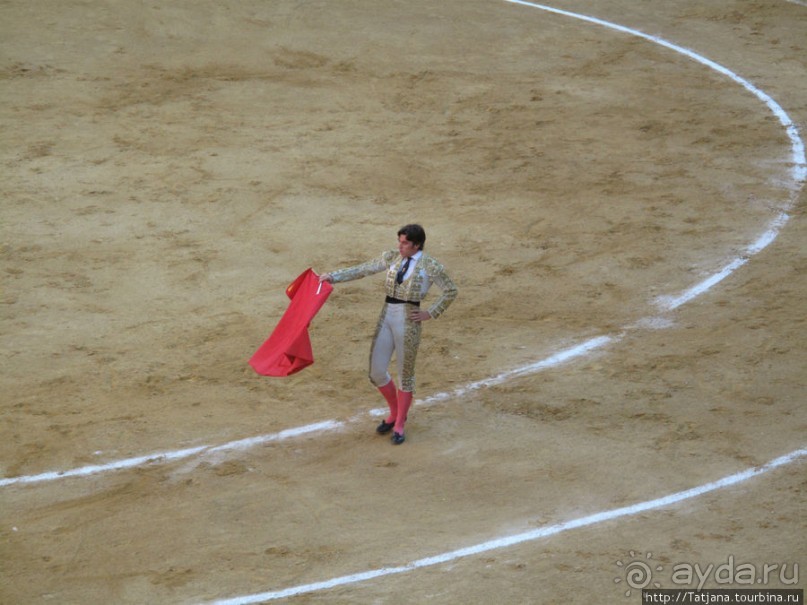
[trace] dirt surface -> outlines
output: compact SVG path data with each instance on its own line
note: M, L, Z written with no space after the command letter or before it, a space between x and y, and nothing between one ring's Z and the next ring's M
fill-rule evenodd
M133 604L193 603L280 590L391 567L703 486L805 447L807 248L804 192L794 179L793 140L769 105L730 77L657 42L541 8L496 1L85 1L35 2L17 0L0 3L2 366L0 477L24 478L196 447L230 445L226 449L0 488L0 603ZM669 589L676 564L788 564L786 580L807 558L804 457L759 476L694 498L442 563L286 597L294 603L639 603L639 591L628 586L627 563L652 561L654 582ZM373 433L382 401L366 379L366 355L383 294L380 276L338 286L310 329L317 363L290 379L260 378L246 364L285 310L284 286L307 267L323 272L366 260L395 245L397 227L417 220L428 230L427 250L446 265L461 294L444 316L425 325L415 405L400 448ZM794 1L567 0L552 5L655 35L723 66L775 100L803 133L807 119L807 4ZM611 340L586 354L471 389L474 384L538 362L600 336ZM725 279L672 311L662 305L738 259L748 261ZM754 255L747 249L787 212L775 241ZM335 428L280 439L277 432L330 420ZM775 576L764 586L804 588Z

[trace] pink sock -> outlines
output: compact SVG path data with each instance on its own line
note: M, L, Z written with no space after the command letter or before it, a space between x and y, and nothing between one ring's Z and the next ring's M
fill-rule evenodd
M390 410L390 414L385 421L388 424L395 422L397 417L398 403L397 390L393 380L390 380L384 387L378 387L378 389L384 397L388 404Z
M413 397L413 393L404 391L398 390L397 395L398 408L397 409L397 415L394 427L394 432L403 435L404 433L404 426L407 419L408 412L412 404Z

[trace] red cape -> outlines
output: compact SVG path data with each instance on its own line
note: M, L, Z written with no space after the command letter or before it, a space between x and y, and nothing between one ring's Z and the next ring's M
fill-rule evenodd
M309 267L287 287L286 294L291 299L287 310L270 336L253 355L249 363L258 374L269 376L288 376L297 372L312 364L314 360L308 329L311 321L326 301L333 289L332 285L326 282L319 282L318 276Z

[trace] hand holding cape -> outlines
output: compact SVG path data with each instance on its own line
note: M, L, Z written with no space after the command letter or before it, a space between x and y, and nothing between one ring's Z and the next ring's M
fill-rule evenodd
M308 330L311 321L326 301L333 289L332 284L319 281L318 277L310 267L294 280L286 289L286 293L290 300L289 306L277 326L269 337L254 354L249 361L254 370L260 375L281 377L291 375L314 363L313 353Z

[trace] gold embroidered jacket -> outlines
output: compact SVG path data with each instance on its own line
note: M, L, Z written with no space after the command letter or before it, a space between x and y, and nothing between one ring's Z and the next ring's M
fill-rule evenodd
M457 296L458 291L456 285L446 273L443 265L424 252L417 261L408 278L400 284L396 284L396 275L404 259L397 250L383 252L379 258L351 267L331 272L334 283L347 282L387 270L385 285L387 296L411 302L421 302L425 296L431 281L441 289L441 296L427 309L432 318L438 318Z

